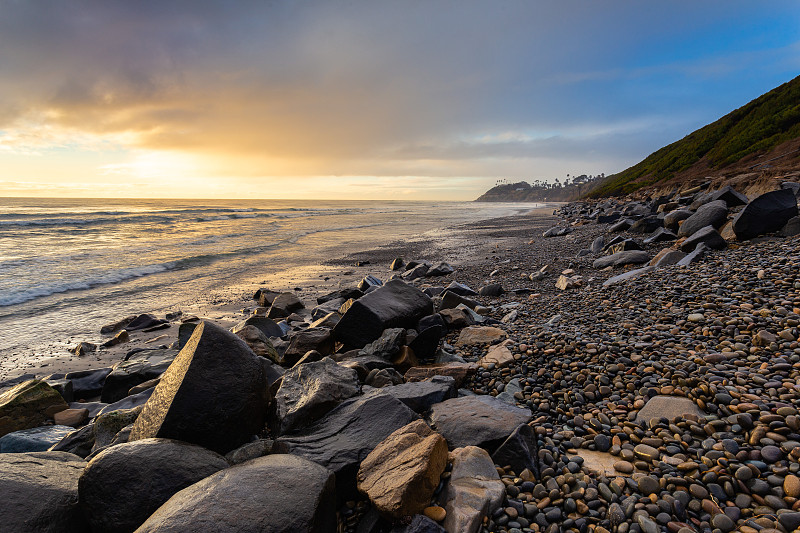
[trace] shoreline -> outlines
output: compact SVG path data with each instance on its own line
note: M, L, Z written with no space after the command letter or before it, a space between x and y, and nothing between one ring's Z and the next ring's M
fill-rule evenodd
M247 280L241 280L214 290L208 294L188 297L183 304L162 306L155 302L152 307L137 311L163 317L166 313L180 311L184 317L196 316L227 328L246 318L256 305L251 296L261 286L280 291L301 288L296 295L311 304L317 296L342 288L355 285L365 276L370 274L385 278L392 274L387 265L398 256L436 261L456 261L457 254L467 267L478 259L476 254L466 251L481 245L473 242L483 225L497 221L522 220L526 217L547 217L552 222L557 219L551 213L564 203L553 202L531 210L527 213L438 228L405 240L398 240L376 248L348 253L319 263L288 267ZM136 348L152 348L176 341L179 319L166 329L154 332L131 331L129 342L81 356L70 353L80 342L102 343L114 335L101 335L99 331L90 336L72 335L62 340L53 339L47 342L47 353L14 353L0 361L0 393L23 378L33 375L37 377L110 366L122 360L127 352ZM106 323L112 323L124 317L109 316ZM356 266L356 262L368 262L362 266ZM425 234L436 232L436 237Z

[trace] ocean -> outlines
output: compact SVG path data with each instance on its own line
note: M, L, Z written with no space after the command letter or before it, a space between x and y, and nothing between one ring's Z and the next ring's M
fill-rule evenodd
M0 361L3 356L67 349L72 338L97 337L100 326L132 314L172 310L194 297L239 282L256 281L271 273L314 264L414 236L434 235L437 230L464 223L527 212L538 204L499 204L446 202L294 201L254 200L141 200L0 198Z

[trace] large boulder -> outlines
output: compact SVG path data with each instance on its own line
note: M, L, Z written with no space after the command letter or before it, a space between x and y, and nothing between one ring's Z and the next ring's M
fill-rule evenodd
M398 327L407 328L413 327L419 319L434 312L433 301L420 290L399 280L390 280L384 285L352 303L350 307L333 330L334 337L345 345L358 348L362 347L380 337L385 329Z
M685 220L692 216L692 211L685 209L677 209L666 214L663 221L664 227L674 232L678 230L681 221Z
M600 269L610 266L621 266L631 264L639 264L648 262L650 259L648 252L640 250L630 250L614 253L614 254L599 258L593 262L593 268Z
M445 502L446 516L444 525L446 532L475 533L480 529L483 518L499 508L505 496L505 486L501 480L488 453L483 449L473 446L469 446L452 451L450 456L453 463L452 474L445 493Z
M432 407L430 417L432 426L445 437L451 449L466 446L478 446L489 449L493 449L500 444L521 424L527 423L531 418L530 410L512 406L491 396L466 396L447 400Z
M0 530L12 532L70 533L89 530L78 506L78 480L86 464L84 460L72 454L63 452L0 453L0 491L3 501L0 507Z
M310 424L324 415L343 401L360 393L360 387L357 372L353 369L339 365L330 358L326 357L319 361L299 364L285 373L275 398L276 412L280 433L285 433L301 426Z
M54 414L69 407L61 395L43 380L33 379L22 382L0 395L0 437L11 432L40 426Z
M693 214L683 222L678 230L678 237L687 237L692 235L699 230L709 225L719 229L727 219L728 207L724 200L716 200L703 205Z
M329 470L302 458L289 455L268 455L220 471L176 493L138 528L136 533L182 533L188 531L224 533L334 533L336 529L334 475Z
M112 367L71 372L65 375L65 379L72 382L74 399L75 398L81 401L100 395L106 378L112 372Z
M61 441L65 437L73 432L74 428L62 425L47 425L38 427L12 432L0 437L0 453L14 453L46 451Z
M151 354L146 353L136 354L141 356L126 361L122 361L114 365L111 372L104 381L100 401L106 403L114 403L128 396L128 392L132 387L161 376L171 364L177 352L173 350L165 351L158 350Z
M264 370L259 360L243 341L227 330L208 322L203 322L196 328L189 341L163 375L136 421L130 436L131 441L153 437L172 438L200 445L223 454L250 440L252 436L263 429L266 417L267 388Z
M448 376L434 376L427 380L415 382L405 383L384 388L384 392L398 399L414 411L421 414L426 412L434 405L457 396L457 390L455 378Z
M419 417L399 400L376 389L364 395L348 400L341 404L315 423L298 431L284 435L276 439L273 451L277 453L290 453L313 461L333 471L336 475L337 495L342 498L355 494L357 472L360 464L375 447L393 432Z
M741 205L746 205L748 202L748 197L739 192L729 185L728 185L710 194L710 201L723 200L729 208Z
M81 476L78 484L80 505L91 526L93 532L123 533L135 531L148 517L177 492L229 466L221 455L196 445L168 439L145 439L134 442L122 444L104 450L91 460Z
M358 489L369 497L374 506L385 516L396 519L416 514L429 505L448 460L448 451L446 442L442 436L432 431L424 421L416 420L392 433L373 450L363 461L358 472Z
M778 231L792 218L798 215L797 199L790 189L782 189L763 194L746 205L733 221L733 230L739 240L749 239L767 233Z

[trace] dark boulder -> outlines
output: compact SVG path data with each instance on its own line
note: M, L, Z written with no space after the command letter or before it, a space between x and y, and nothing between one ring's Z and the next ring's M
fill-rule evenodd
M426 412L434 405L457 396L457 390L454 378L447 376L434 376L428 380L401 384L385 388L384 392L398 399L414 411L421 414Z
M0 510L0 529L7 532L70 533L88 531L88 526L78 506L78 480L86 465L84 460L70 453L49 452L16 453L0 454L0 490L3 500Z
M267 313L267 318L286 318L294 312L304 308L302 301L293 293L289 292L284 292L275 297Z
M163 505L138 529L137 533L182 533L188 531L212 531L220 533L335 533L337 525L334 488L334 473L310 461L290 455L268 455L220 471L178 492Z
M366 293L370 288L375 287L379 287L383 285L382 281L374 276L370 275L366 275L358 284L358 288L362 293Z
M277 420L274 425L278 433L285 433L310 424L323 416L343 401L360 393L360 384L355 370L339 365L327 356L321 360L298 365L285 373L275 398Z
M437 325L433 325L421 331L413 341L408 345L419 359L427 359L435 357L441 339L444 333L444 327Z
M426 277L436 277L443 276L451 274L455 272L455 270L452 266L445 262L442 262L427 271Z
M611 255L599 258L593 262L593 268L600 269L610 266L621 266L629 264L639 264L648 262L650 258L649 254L645 251L639 250L630 250L615 253Z
M468 446L477 446L492 450L510 436L520 424L526 424L531 418L530 410L512 406L491 396L467 396L447 400L432 407L430 417L433 428L443 435L452 449Z
M73 432L73 428L69 426L59 425L45 425L43 426L20 430L8 433L0 438L0 453L13 453L36 452L46 451L58 443L65 437Z
M393 280L352 303L333 331L334 338L348 346L359 348L379 338L385 329L397 327L411 328L423 317L433 313L433 301L420 290L399 280Z
M279 362L287 366L292 366L309 351L314 350L324 355L328 355L334 352L334 340L330 329L318 327L301 331L291 334L289 345L283 355L283 358Z
M87 457L91 452L95 442L94 427L94 423L89 424L72 432L64 437L57 443L50 448L49 451L56 451L67 452L83 458Z
M493 297L502 295L504 292L502 285L498 283L494 283L492 284L486 285L480 288L478 292L479 296L486 296Z
M710 201L724 200L729 208L741 205L746 205L748 202L748 198L734 189L734 188L728 185L710 194Z
M470 299L459 295L449 290L445 290L442 294L439 306L439 310L451 308L455 308L459 305L464 305L472 309L480 305L479 302Z
M142 523L177 492L227 467L228 463L221 455L201 447L170 439L145 439L111 447L99 453L89 462L79 480L78 486L80 505L91 526L93 532L123 533L135 531Z
M677 233L679 237L688 237L703 228L710 225L717 229L721 227L727 219L728 207L722 199L705 204L698 208L696 212L686 219L680 226Z
M383 358L391 360L399 354L402 346L406 344L406 330L403 328L389 328L384 330L379 338L365 346L361 351L361 355L369 355Z
M782 189L763 194L746 205L733 221L733 230L738 240L744 240L768 233L778 231L792 218L798 215L797 199L790 189Z
M671 231L663 227L656 230L649 236L643 240L644 244L650 244L658 242L672 241L677 240L677 236Z
M159 319L150 314L142 314L137 316L125 326L125 330L131 331L142 330L160 326L169 323L165 320Z
M667 213L664 217L663 223L666 228L674 232L678 230L681 221L688 219L693 214L691 210L685 209L679 209Z
M273 320L267 317L254 315L240 322L232 328L232 332L236 333L248 325L257 327L266 337L282 337L284 333L280 326Z
M609 243L606 249L606 254L611 255L620 252L628 251L633 250L642 250L642 246L634 239L625 239L621 241L613 244Z
M629 229L630 232L635 233L651 233L657 229L663 226L663 221L657 217L653 216L649 216L641 219L635 222Z
M418 418L416 414L399 400L377 389L362 396L347 400L314 424L299 431L279 437L275 442L274 451L278 453L288 453L308 459L336 473L337 498L346 498L356 494L356 475L361 462L375 447L393 432Z
M243 341L227 330L208 322L202 322L187 344L163 375L136 421L130 437L131 441L154 437L171 438L197 444L221 453L226 453L247 441L264 427L267 401L267 386L263 368L259 360Z
M452 281L446 288L446 290L454 293L460 296L474 296L478 293L472 289L468 286L455 281Z
M340 299L345 301L349 299L357 300L363 296L363 292L355 288L345 288L317 297L317 303L321 305L329 301Z
M680 245L681 250L688 253L694 250L698 244L705 243L710 249L722 249L728 246L726 242L713 226L708 226L695 232Z

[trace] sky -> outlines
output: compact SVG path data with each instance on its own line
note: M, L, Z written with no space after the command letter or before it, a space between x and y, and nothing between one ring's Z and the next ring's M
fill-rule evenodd
M533 1L382 1L88 1L0 0L0 196L183 198L283 198L431 200L472 200L501 178L516 181L615 173L800 74L800 1Z

